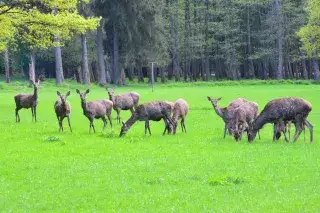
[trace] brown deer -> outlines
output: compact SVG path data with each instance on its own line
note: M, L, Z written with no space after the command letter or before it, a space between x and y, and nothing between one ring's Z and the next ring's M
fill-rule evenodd
M57 94L59 97L57 101L56 100L54 107L56 115L58 120L59 126L59 132L62 131L62 132L64 131L63 126L63 122L64 118L67 118L69 127L71 132L72 132L71 124L70 122L70 118L71 106L67 100L67 98L70 94L70 91L67 92L64 96L58 91L57 90Z
M159 121L163 119L165 123L165 130L163 133L164 135L169 124L173 125L173 123L170 117L172 111L172 107L171 104L166 101L153 101L155 102L151 102L139 105L133 113L131 117L124 123L123 121L122 123L123 125L121 129L120 136L120 137L126 134L127 132L132 126L136 121L145 121L145 134L147 134L147 130L151 136L151 132L149 122L150 120L155 121Z
M295 142L298 138L301 133L304 129L305 124L310 131L310 142L313 142L313 127L311 123L305 121L312 109L312 105L307 101L301 98L296 98L290 97L292 98L283 98L275 99L269 102L255 120L252 126L249 130L248 135L248 141L252 142L255 138L257 131L263 127L267 123L273 123L273 124L290 121L295 124L296 129L293 141ZM283 129L283 133L286 141L289 142L285 132Z
M117 122L120 123L121 117L120 119L120 114L121 110L130 110L132 114L135 108L139 105L138 104L140 96L138 93L134 92L130 92L122 94L114 95L115 89L107 89L109 97L109 100L113 102L113 108L117 113Z
M247 100L243 98L238 98L230 103L227 107L221 108L219 107L218 102L222 99L221 97L216 99L214 99L208 96L207 98L211 103L217 115L221 117L225 123L224 132L224 138L226 137L226 133L228 128L228 118L231 116L230 113L232 110L247 102L249 100ZM230 128L229 130L229 134L231 134Z
M32 116L32 121L33 121L37 122L36 107L37 109L38 99L38 88L40 84L40 80L38 80L36 84L32 81L29 82L34 86L34 90L33 94L19 94L15 96L14 97L14 98L16 105L15 113L16 117L16 122L20 122L19 110L23 108L27 108L25 109L31 108Z
M107 115L111 127L112 129L112 125L111 114L113 105L112 101L106 100L100 100L88 102L86 100L86 95L91 91L88 89L83 93L81 93L77 88L76 91L80 96L82 109L83 109L83 114L88 118L90 122L89 133L91 132L91 128L92 126L94 132L95 132L95 128L93 123L95 118L96 119L102 119L104 124L102 132L104 130L107 124L107 122L105 116Z
M177 124L179 119L181 119L181 124L182 132L187 132L186 130L185 123L185 119L187 115L189 110L189 106L187 102L183 99L179 99L174 103L173 110L172 120L173 124L173 134L176 134Z
M228 121L229 128L236 141L237 141L241 140L243 132L248 131L254 120L257 117L258 113L258 104L254 102L248 101L240 106L234 109L233 109L231 113L229 113L229 123Z

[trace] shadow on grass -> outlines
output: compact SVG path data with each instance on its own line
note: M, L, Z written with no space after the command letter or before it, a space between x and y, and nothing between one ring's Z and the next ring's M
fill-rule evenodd
M246 182L243 178L239 177L235 177L227 176L229 177L217 178L209 178L208 180L208 184L212 186L226 186L237 185L242 184Z

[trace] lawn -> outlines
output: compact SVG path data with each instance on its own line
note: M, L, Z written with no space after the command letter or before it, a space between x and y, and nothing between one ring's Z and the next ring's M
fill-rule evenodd
M113 110L113 129L108 125L105 133L101 132L103 124L101 120L95 120L96 134L89 134L89 121L83 116L79 95L74 91L77 87L82 91L86 88L70 82L59 88L54 87L52 82L44 82L39 90L38 123L31 123L31 110L20 110L21 123L15 124L13 96L19 92L33 92L26 83L14 82L8 87L1 82L0 89L0 148L0 210L6 212L39 212L43 211L60 212L284 212L317 212L320 208L320 146L319 142L320 132L316 129L320 124L320 85L251 85L217 86L210 84L177 84L155 87L154 93L148 85L134 85L120 88L115 92L135 91L141 94L140 103L155 100L166 100L173 101L182 97L190 104L190 112L186 121L187 134L183 134L179 126L176 136L161 136L164 126L163 121L150 123L152 136L144 136L144 123L140 122L136 123L123 138L118 138L121 125L116 123L116 114ZM210 102L206 99L207 94L214 97L222 97L221 107L238 97L244 97L258 103L261 110L268 101L276 97L297 96L304 98L313 104L313 109L308 119L315 127L314 144L309 143L309 132L305 143L302 134L297 143L286 143L282 137L279 142L272 142L272 125L266 125L261 132L261 140L257 139L251 145L244 139L238 144L229 136L223 140L223 122L215 113ZM64 123L65 132L59 133L53 106L57 98L56 89L64 93L71 89L71 95L68 99L72 106L71 121L73 128L73 134L68 130L66 119ZM86 100L108 99L106 91L102 87L91 86L91 91ZM130 117L130 112L123 112L121 117L124 121Z

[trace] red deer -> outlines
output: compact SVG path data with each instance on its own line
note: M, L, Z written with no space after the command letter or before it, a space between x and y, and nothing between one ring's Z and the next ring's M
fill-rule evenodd
M70 94L70 91L69 91L63 96L58 90L57 92L57 96L58 94L59 98L55 103L54 107L56 115L58 120L59 126L59 132L62 131L63 133L63 122L64 118L66 118L68 119L68 123L71 133L72 131L71 125L70 121L70 118L71 106L67 100L67 98Z
M16 117L16 122L20 122L19 110L23 108L27 108L25 109L31 108L32 116L32 122L34 119L35 123L37 121L37 117L36 110L38 102L38 89L40 82L40 80L38 80L36 84L32 81L29 82L34 86L34 90L33 94L19 94L15 96L14 97L14 98L16 105L15 113Z

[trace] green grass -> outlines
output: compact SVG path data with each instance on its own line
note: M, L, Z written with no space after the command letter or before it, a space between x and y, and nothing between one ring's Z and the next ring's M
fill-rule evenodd
M25 83L14 82L9 86L0 84L0 210L6 212L39 212L43 211L60 212L226 212L317 212L320 208L320 150L318 126L320 121L320 85L258 85L214 86L214 84L200 84L196 86L188 84L157 86L154 93L145 85L136 85L119 88L118 92L133 90L141 94L141 103L153 100L168 100L173 101L181 97L187 100L191 109L186 121L187 134L182 134L180 127L176 136L161 136L164 126L163 122L151 122L152 136L144 136L144 124L140 122L135 124L125 137L119 138L120 126L115 119L116 113L113 111L114 127L111 131L108 124L105 134L101 134L102 120L95 120L97 134L88 134L89 123L82 113L79 96L74 92L78 85L68 82L58 89L64 93L70 88L72 93L69 99L72 106L71 120L74 132L70 133L65 119L65 133L58 133L58 124L52 107L57 98L56 89L51 82L42 84L39 92L38 123L31 123L31 110L20 110L21 123L15 124L13 96L19 92L31 92L33 88L28 88ZM278 142L272 142L271 125L267 125L261 132L262 139L249 144L244 140L237 144L231 137L223 139L223 122L215 113L206 98L207 94L216 97L223 96L222 107L237 97L244 97L258 103L261 110L268 101L276 97L293 96L300 96L311 102L314 106L308 120L315 125L315 143L303 142L303 134L297 143L286 143L283 138ZM88 96L88 100L107 98L107 92L102 88L91 85L91 92ZM126 120L131 114L124 112L121 119ZM82 92L86 87L80 86ZM307 131L307 142L310 137Z

